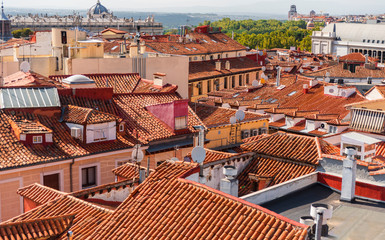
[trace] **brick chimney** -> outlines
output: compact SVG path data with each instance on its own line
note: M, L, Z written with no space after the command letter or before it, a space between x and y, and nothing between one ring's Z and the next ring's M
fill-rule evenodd
M225 64L225 68L226 70L230 70L231 66L230 65L230 61L226 61Z

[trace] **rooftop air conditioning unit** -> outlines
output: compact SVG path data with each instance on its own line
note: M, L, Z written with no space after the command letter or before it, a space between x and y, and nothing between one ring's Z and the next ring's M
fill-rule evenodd
M72 127L71 130L71 136L75 138L79 139L81 134L81 129L76 127Z

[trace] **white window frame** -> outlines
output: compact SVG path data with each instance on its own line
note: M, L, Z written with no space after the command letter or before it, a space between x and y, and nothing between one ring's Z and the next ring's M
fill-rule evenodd
M59 191L64 191L64 171L62 170L55 170L57 171L41 172L40 175L40 184L44 185L44 176L56 174L59 174L59 189L60 187Z
M41 136L33 136L33 144L36 144L43 143L43 136L39 135Z
M93 142L99 142L104 141L108 139L108 130L110 129L106 128L101 128L103 129L96 129L92 130L94 131L94 137ZM100 132L100 137L101 135L102 137L103 133L107 133L103 136L105 137L97 138L96 139L97 134L95 133Z
M86 189L92 187L92 186L84 188L81 186L83 185L82 180L82 169L86 168L95 167L96 167L96 186L99 186L101 184L100 163L93 163L91 164L83 165L79 166L79 190Z
M186 129L188 124L187 116L181 116L179 117L175 117L175 130L179 130ZM184 125L182 126L183 125L179 125L177 124L177 120L178 120L181 119L185 119Z

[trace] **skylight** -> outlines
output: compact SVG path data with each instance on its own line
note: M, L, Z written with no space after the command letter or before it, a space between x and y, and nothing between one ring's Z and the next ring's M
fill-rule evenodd
M297 91L293 91L291 92L286 96L293 96L296 92L297 94Z
M218 42L213 39L211 39L212 42L216 43Z
M278 101L278 99L273 99L269 102L272 103L274 103Z
M257 96L252 99L256 100L260 98L260 97L261 96Z
M186 47L185 47L187 50L192 51L190 48Z
M204 39L202 39L203 42L208 43L208 41Z
M237 93L233 95L234 98L239 96L241 94Z
M198 50L198 49L194 47L191 48L196 51Z
M119 47L117 46L115 46L110 49L112 50L114 50Z

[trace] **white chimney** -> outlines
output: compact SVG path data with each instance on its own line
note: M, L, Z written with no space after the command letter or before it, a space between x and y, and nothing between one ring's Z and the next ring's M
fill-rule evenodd
M365 63L368 63L368 59L369 55L367 54L365 54Z
M230 70L231 66L230 65L230 61L226 61L225 64L225 68L226 70Z
M146 169L144 169L140 168L139 171L139 183L142 183L146 178Z
M154 85L156 86L163 87L166 83L166 74L164 73L154 73L153 76Z
M277 67L277 73L276 86L279 87L280 85L280 79L281 71L281 67Z
M345 149L345 153L347 154L347 158L343 160L342 182L341 196L339 200L344 201L350 202L354 201L355 195L356 175L357 163L354 157L356 154L356 150L353 148L349 148L349 147Z
M238 180L235 178L237 174L237 170L235 166L224 166L223 171L224 176L225 174L225 178L220 180L220 191L229 194L233 196L238 197Z
M222 65L220 61L216 61L215 64L216 65L216 69L217 71L221 71L221 65Z

